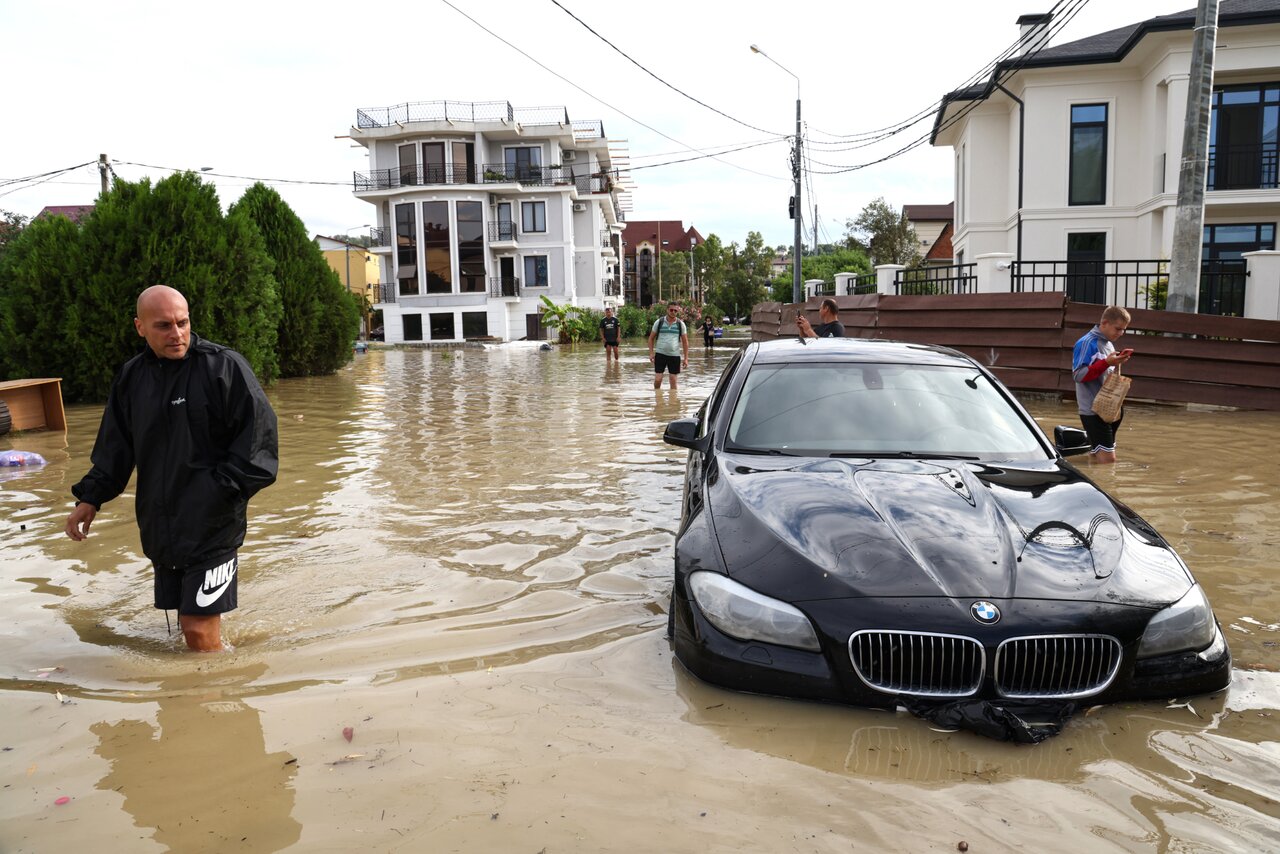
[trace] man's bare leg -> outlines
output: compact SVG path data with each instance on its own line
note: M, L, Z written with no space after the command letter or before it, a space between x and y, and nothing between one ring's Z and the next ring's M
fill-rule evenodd
M224 648L220 636L220 614L210 615L183 615L179 614L179 623L184 635L188 648L194 651L205 652L219 651Z
M1115 451L1099 450L1090 454L1090 460L1094 463L1116 463L1116 455Z

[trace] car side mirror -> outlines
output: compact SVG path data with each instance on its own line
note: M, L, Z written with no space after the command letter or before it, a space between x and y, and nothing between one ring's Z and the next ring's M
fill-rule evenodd
M705 453L710 444L710 436L698 437L699 421L695 418L682 418L670 422L665 429L663 440L669 444Z
M1060 425L1054 428L1054 444L1059 453L1065 456L1087 453L1090 449L1088 438L1086 432L1079 428Z

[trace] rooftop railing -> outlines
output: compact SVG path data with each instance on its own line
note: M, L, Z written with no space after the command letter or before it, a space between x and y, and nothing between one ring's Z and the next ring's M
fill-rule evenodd
M383 128L415 122L503 122L529 126L552 125L569 127L575 139L582 140L604 138L602 122L595 120L571 121L564 107L545 107L513 108L508 101L464 102L442 100L438 101L412 102L377 108L361 108L357 110L356 126L360 128Z

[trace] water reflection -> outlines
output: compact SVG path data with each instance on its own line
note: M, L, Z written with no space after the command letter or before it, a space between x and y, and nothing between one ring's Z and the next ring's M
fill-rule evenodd
M302 828L293 817L296 758L284 751L268 753L259 711L243 700L239 690L265 672L267 666L259 664L218 673L191 673L163 679L157 689L155 722L130 718L93 725L91 730L98 740L96 753L110 763L110 770L97 784L98 789L122 794L124 807L137 827L152 830L154 840L175 851L240 849L277 851L299 840Z

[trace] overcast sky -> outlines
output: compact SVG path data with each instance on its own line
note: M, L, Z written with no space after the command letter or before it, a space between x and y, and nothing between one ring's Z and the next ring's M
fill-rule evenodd
M823 241L841 236L844 222L878 195L895 205L952 201L951 150L924 146L884 164L843 174L817 173L875 159L929 132L932 119L874 147L844 151L834 134L857 134L894 124L930 106L1013 44L1019 15L1047 11L1055 0L956 0L727 2L656 0L635 4L559 0L562 4L652 73L753 130L676 94L616 53L550 0L449 0L453 5L566 79L560 79L439 0L373 4L321 2L40 2L0 0L0 22L7 75L0 138L0 181L47 172L109 155L121 179L160 178L174 168L267 179L330 182L334 185L273 183L313 233L340 233L372 221L373 207L352 197L351 172L368 170L366 151L346 138L358 109L421 101L508 101L515 107L564 106L572 119L600 119L609 138L627 141L634 167L697 156L697 152L792 133L797 81L748 47L754 43L798 77L814 170L805 187L806 229L816 200ZM633 171L632 219L678 219L730 242L760 229L771 246L791 242L789 144L781 141L733 154ZM1193 0L1092 0L1052 42L1061 43L1194 6ZM97 169L90 165L35 186L0 186L0 208L32 216L45 205L91 203L98 190ZM236 200L250 181L212 176L224 207Z

